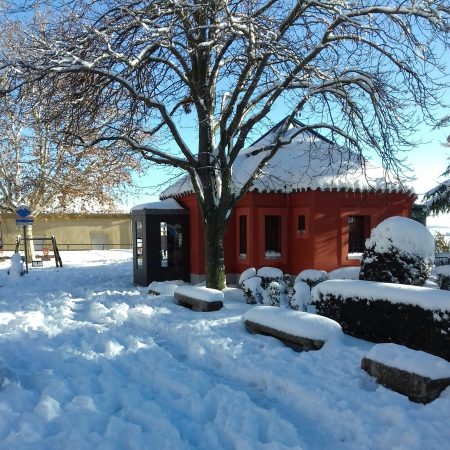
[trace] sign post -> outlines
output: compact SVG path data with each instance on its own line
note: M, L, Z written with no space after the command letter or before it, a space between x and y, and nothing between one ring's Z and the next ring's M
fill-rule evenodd
M33 225L33 219L31 216L31 210L28 206L24 205L19 205L16 209L16 215L17 213L16 222L17 225L22 225L23 231L24 243L25 255L25 259L26 273L28 273L28 249L27 242L26 225Z

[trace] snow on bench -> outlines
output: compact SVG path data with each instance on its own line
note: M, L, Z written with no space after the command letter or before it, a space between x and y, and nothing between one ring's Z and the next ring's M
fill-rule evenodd
M337 338L342 335L342 329L338 323L328 318L304 312L282 308L269 306L259 306L251 309L244 316L244 324L248 332L271 336L281 340L284 344L297 351L319 350L323 346L325 342L333 338Z
M184 281L180 280L173 280L171 281L165 281L161 282L155 281L151 283L148 287L148 293L154 295L161 295L174 296L175 290L181 285L185 285Z
M428 403L436 399L444 389L450 385L450 363L442 358L420 351L413 350L403 346L391 343L375 345L363 358L361 362L361 368L376 378L379 383L388 388L407 396L412 401L419 403Z
M184 285L177 288L174 293L175 298L178 304L196 311L202 311L204 312L220 310L223 306L224 295L222 291L208 288L201 286Z

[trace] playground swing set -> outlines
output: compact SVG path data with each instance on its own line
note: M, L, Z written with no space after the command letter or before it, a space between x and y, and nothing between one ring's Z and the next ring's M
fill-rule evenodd
M31 261L33 267L43 267L43 261L47 261L51 260L50 249L49 250L50 245L53 252L53 256L55 260L56 267L63 267L62 261L59 250L57 244L55 236L47 237L35 237L31 238L27 237L25 229L24 230L23 240L20 235L17 237L15 251L18 252L22 243L23 243L24 255L25 269L25 273L28 273L28 267L30 259L30 255L28 253L28 241L38 241L42 243L46 242L50 243L49 247L42 247L42 255L40 260L36 259Z

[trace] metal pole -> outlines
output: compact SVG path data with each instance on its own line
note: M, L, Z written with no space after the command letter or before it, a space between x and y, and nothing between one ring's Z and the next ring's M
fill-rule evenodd
M27 243L26 227L24 224L23 229L24 239L25 257L26 272L28 275L28 260Z

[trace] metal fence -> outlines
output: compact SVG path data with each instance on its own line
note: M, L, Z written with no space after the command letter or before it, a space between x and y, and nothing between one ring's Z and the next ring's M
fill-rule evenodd
M84 243L86 244L78 243L62 243L58 242L58 247L60 251L71 251L94 250L101 250L124 249L132 249L132 244L109 244L111 243L98 244ZM0 248L0 252L3 251L10 252L14 252L17 244L13 244L5 244ZM39 252L42 250L41 247L45 247L45 245L38 245L35 250Z

